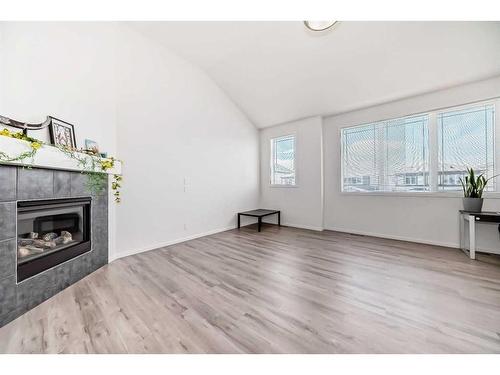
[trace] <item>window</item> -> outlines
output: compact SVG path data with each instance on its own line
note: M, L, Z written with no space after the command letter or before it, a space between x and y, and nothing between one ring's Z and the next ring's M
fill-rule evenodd
M406 176L405 177L405 185L418 185L419 181L418 183L419 179L418 176L414 175L408 175Z
M466 167L472 167L477 175L482 173L487 177L494 176L494 105L482 105L466 109L458 110L451 110L439 113L437 117L439 158L438 181L438 189L443 190L461 190L460 178L464 177L467 173ZM494 184L492 180L486 190L494 190Z
M376 122L342 129L341 133L342 143L342 192L390 192L461 191L461 180L467 173L467 167L473 168L476 174L484 174L486 178L494 176L500 160L500 156L495 154L495 107L493 102L489 102L431 112L424 114ZM486 188L490 191L497 191L500 184L492 179Z
M296 184L295 165L295 136L291 135L271 139L271 185L284 185L293 186Z
M343 159L343 191L424 191L429 190L428 177L428 115L423 115L401 118L342 129Z

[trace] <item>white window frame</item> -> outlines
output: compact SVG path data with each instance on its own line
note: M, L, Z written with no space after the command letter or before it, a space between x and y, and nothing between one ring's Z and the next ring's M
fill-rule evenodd
M269 138L269 147L270 145L269 154L270 159L269 168L269 186L275 188L298 188L297 159L297 137L296 133L290 133L286 134ZM273 142L280 139L291 138L292 136L294 140L293 145L294 145L293 149L294 155L294 174L295 176L294 180L294 184L277 184L273 183L274 161L274 151Z
M452 106L406 115L397 116L356 125L351 125L339 128L340 152L340 172L339 185L340 193L344 195L379 196L429 197L453 198L462 197L463 195L462 191L442 191L438 189L438 172L439 168L438 143L438 114L444 113L450 111L455 111L464 110L484 105L493 105L495 113L494 122L494 130L493 147L495 156L494 165L494 175L500 174L500 98L489 99L473 102L467 104ZM343 129L367 125L376 122L388 121L394 119L420 115L425 115L426 113L429 117L428 123L429 153L429 191L415 192L416 191L407 192L403 191L393 192L388 191L366 192L358 191L354 192L350 191L343 191L344 182L344 143L342 137ZM484 192L484 198L493 198L500 199L500 175L496 181L495 191Z

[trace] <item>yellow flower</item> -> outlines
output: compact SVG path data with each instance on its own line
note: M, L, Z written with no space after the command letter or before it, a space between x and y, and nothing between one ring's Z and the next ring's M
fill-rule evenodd
M101 167L104 171L113 167L114 165L114 161L112 160L102 160L101 163Z
M38 150L41 146L41 144L37 142L33 142L32 141L31 146L34 150Z
M9 137L11 136L10 131L8 129L4 128L0 133L0 135L6 136Z

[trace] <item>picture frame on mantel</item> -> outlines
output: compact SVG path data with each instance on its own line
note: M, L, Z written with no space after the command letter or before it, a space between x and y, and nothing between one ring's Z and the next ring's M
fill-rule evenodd
M50 140L53 145L60 146L65 146L76 150L76 139L75 134L74 125L60 119L50 116L51 120L49 127Z

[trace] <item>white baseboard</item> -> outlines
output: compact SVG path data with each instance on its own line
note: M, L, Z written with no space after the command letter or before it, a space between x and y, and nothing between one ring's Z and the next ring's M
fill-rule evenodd
M206 236L222 232L233 229L235 229L233 225L232 227L227 227L213 230L193 235L165 242L157 243L153 245L149 245L138 249L134 249L129 251L116 254L112 257L110 257L109 262L110 263L115 260L128 256L138 254L144 252L149 251L168 246L184 242Z
M306 225L298 224L282 221L281 224L283 226L292 227L296 228L303 229L318 231L323 231L324 229L323 227L311 226ZM264 221L261 223L266 224L277 225L277 222L270 222ZM242 227L245 226L252 225L256 225L256 223L250 223L248 224L242 225Z
M115 260L125 257L149 251L168 246L184 242L206 236L230 230L235 229L234 225L229 227L221 228L197 234L169 241L158 243L151 245L145 246L138 249L134 249L126 252L122 252L117 254L110 255L109 259L109 263ZM299 225L300 224L286 223L282 223L283 226L295 227L296 228L312 230L319 231L323 231L323 228L319 227ZM250 225L255 225L255 223L251 224L242 225L242 227Z
M325 230L329 230L352 234L370 236L374 237L381 238L391 239L424 244L438 246L447 247L456 249L460 249L460 246L458 242L456 243L424 240L417 238L401 236L385 235L377 233L363 231L344 229L346 228L339 228L332 227L328 228L325 228ZM500 255L500 250L480 248L476 248L476 252L479 252Z
M404 241L431 245L447 247L455 248L459 249L459 243L443 242L430 240L426 240L418 238L409 237L403 236L398 236L382 234L371 232L355 230L345 228L331 227L326 228L326 230L336 231L346 233L376 237L381 238L391 239Z
M289 227L303 229L313 230L321 232L325 228L321 227L317 227L310 225L296 224L283 221L282 220L281 225L285 227ZM271 221L263 221L262 224L266 224L279 225L275 222ZM249 225L253 225L251 224L246 224Z
M399 236L389 235L366 231L353 230L348 228L330 227L325 228L289 223L282 223L282 225L297 228L318 231L328 230L359 235L371 236L373 237L391 239L417 243L454 248L460 248L458 243L436 241L404 236ZM178 239L146 246L141 248L117 254L112 257L110 257L109 262L128 256L137 254L180 243L206 236L234 229L236 227L231 226L229 227L221 228ZM491 250L486 250L478 249L477 251L491 252Z
M283 223L280 225L285 226L292 227L302 229L312 230L317 231L322 231L325 229L321 227L310 226L298 224L290 223Z

